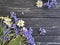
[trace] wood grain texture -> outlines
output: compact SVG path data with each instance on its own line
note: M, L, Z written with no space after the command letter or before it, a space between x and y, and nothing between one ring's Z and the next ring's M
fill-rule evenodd
M60 45L60 0L57 0L58 2L57 6L53 8L49 9L37 8L35 5L35 1L33 0L0 0L0 16L5 16L10 15L11 10L12 11L16 12L17 16L17 17L21 18L25 21L25 25L27 28L32 27L34 31L33 32L33 36L35 39L37 45ZM46 29L47 32L45 36L38 34L39 27L40 28L42 28ZM24 15L21 14L21 12L24 12Z

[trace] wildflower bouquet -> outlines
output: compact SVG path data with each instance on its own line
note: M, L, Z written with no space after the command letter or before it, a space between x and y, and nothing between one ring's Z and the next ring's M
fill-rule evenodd
M12 12L10 14L12 15L5 17L0 17L0 45L35 45L34 39L32 35L33 30L30 26L29 30L25 27L24 26L25 22L21 19L17 18L16 13Z

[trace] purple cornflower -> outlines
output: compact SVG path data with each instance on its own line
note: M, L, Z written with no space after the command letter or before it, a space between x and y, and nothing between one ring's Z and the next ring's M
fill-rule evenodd
M55 7L57 5L57 1L55 0L49 0L49 1L43 4L43 6L48 6L48 8Z
M31 34L27 29L28 28L23 27L23 32L27 39L29 44L34 45L35 45L34 39ZM31 28L31 27L30 26L30 28ZM32 30L31 29L31 31L32 31Z
M10 12L11 16L11 17L16 18L16 13L14 12Z
M18 28L14 28L15 34L18 35L20 31L20 29Z
M32 35L33 31L32 27L31 26L29 29L29 33L31 33Z
M15 20L13 21L17 22L19 21L19 17L18 19L15 12L11 12L11 17Z
M16 35L18 35L20 31L20 30L15 23L14 25L13 23L12 27L14 30Z
M48 8L49 8L53 7L57 5L57 1L55 0L53 0L49 3Z
M46 30L41 28L39 30L40 34L45 35L46 34Z
M19 31L17 30L15 30L15 34L18 35L19 33Z
M32 36L29 40L28 38L28 43L32 44L30 45L35 45L35 42L33 37Z
M18 35L20 31L20 29L15 25L17 24L13 24L13 27L16 35Z
M12 28L16 28L16 24L12 24Z
M19 18L14 18L15 22L17 23L19 20Z

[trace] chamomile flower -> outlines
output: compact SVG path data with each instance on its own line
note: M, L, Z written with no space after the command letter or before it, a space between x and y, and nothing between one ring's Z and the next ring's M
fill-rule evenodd
M19 27L23 27L24 25L24 21L23 20L19 20L17 24Z
M11 24L13 24L9 21L2 21L7 25L9 26L7 27L11 27Z
M43 2L38 0L36 3L37 8L38 7L42 7L43 6Z
M11 21L11 19L7 17L4 17L4 20L7 21Z

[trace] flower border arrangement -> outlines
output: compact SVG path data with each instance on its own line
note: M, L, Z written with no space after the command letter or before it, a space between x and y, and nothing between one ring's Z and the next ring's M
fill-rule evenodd
M43 1L41 0L37 0L36 5L38 8L44 7L51 8L56 6L57 5L57 1L55 0L48 0L48 2L43 3Z
M24 26L25 22L21 19L17 18L16 13L14 12L9 13L12 14L10 16L2 17L0 17L0 45L35 45L35 43L34 39L32 35L33 30L30 26L29 30L25 27Z

